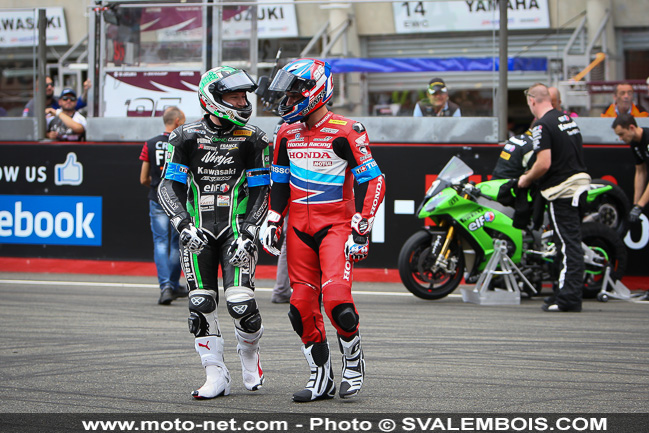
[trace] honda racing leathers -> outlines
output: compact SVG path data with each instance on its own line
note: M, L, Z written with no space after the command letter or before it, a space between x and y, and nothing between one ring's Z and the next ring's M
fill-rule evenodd
M277 135L272 172L271 210L282 216L290 205L290 217L286 228L289 276L293 290L289 316L293 326L304 344L325 341L325 330L320 305L320 296L326 313L340 335L347 338L358 331L358 316L351 293L353 263L345 257L345 245L352 231L352 218L357 212L369 222L368 233L385 192L385 180L370 151L368 136L362 123L328 112L311 130L303 123L283 124Z

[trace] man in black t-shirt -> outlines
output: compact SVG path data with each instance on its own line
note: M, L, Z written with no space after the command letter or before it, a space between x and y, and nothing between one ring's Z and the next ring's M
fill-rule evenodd
M581 311L584 268L583 252L581 245L580 220L578 207L579 195L586 189L590 182L590 177L587 173L583 155L582 138L579 128L569 115L560 112L552 107L551 99L548 89L545 85L538 83L530 87L525 93L530 110L537 120L532 127L532 137L537 159L531 169L519 178L519 188L529 187L533 182L538 181L541 193L549 204L549 211L554 233L559 271L555 296L543 307L543 311L552 312Z
M150 139L145 142L139 158L142 162L140 177L141 185L150 186L149 197L149 213L154 245L154 261L156 265L160 290L160 296L158 303L162 305L169 305L175 298L187 296L187 291L180 287L179 281L181 272L181 267L179 253L179 234L171 224L169 218L159 203L157 191L165 161L165 154L168 144L169 134L176 128L185 123L185 115L178 107L168 107L163 114L163 120L165 127L165 132Z
M649 186L647 183L647 164L649 164L649 129L638 127L636 120L632 115L626 113L618 116L613 123L612 126L616 134L621 140L630 145L635 163L635 169L633 201L634 205L629 215L629 221L633 223L637 222L645 207L649 201Z

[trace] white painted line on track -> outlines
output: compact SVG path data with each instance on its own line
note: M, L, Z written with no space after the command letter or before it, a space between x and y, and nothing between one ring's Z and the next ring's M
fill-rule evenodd
M158 288L158 284L126 283L113 282L73 281L51 280L33 280L11 279L0 279L0 284L42 285L56 285L79 286L113 287L136 288ZM408 292L390 292L361 290L353 290L352 295L394 296L409 297L414 295ZM271 288L264 288L258 287L254 290L266 292L274 290ZM461 297L461 294L451 294L447 297Z
M155 284L120 283L114 282L90 282L74 281L52 280L22 280L0 279L0 284L12 284L35 285L56 285L79 286L117 287L140 288L154 288L159 286Z

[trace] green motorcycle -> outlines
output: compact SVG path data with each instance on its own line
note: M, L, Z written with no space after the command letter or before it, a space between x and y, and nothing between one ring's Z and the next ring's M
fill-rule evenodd
M398 266L401 279L406 288L416 296L428 300L440 299L448 295L456 289L464 278L466 284L475 284L494 253L494 240L505 240L507 247L507 254L521 271L532 287L517 276L520 290L532 296L541 292L542 284L551 282L552 263L557 251L552 240L552 232L545 223L544 230L521 230L513 227L511 217L507 215L508 210L496 201L499 189L508 180L492 180L475 185L467 180L474 172L460 158L453 157L430 186L423 201L416 212L419 219L430 218L434 223L414 233L403 245L398 258ZM626 248L616 230L608 225L591 218L582 222L581 228L586 270L584 278L584 297L595 297L600 292L607 267L613 280L619 280L623 276L627 261ZM591 207L602 200L602 196L611 190L610 185L592 185L588 192L587 201Z

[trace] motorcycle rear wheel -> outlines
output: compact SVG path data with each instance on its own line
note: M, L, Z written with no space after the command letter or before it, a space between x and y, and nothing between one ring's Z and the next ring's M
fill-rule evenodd
M626 247L616 231L610 227L600 223L582 223L581 229L582 237L582 241L588 246L606 257L606 267L610 268L610 275L613 280L618 280L623 277L627 264L627 252ZM604 271L600 268L589 269L588 264L585 270L592 271L585 274L583 293L583 298L595 298L601 290L604 279Z
M592 184L597 184L610 185L612 189L598 197L592 202L587 204L585 209L584 222L597 221L605 224L614 229L620 237L624 237L628 229L628 217L631 207L630 202L625 193L619 186L609 181L602 179L596 179L591 181Z
M415 233L404 243L398 258L398 265L400 277L405 287L417 297L428 300L436 300L447 296L458 287L462 279L464 268L464 256L460 247L454 240L449 247L451 251L449 258L457 257L457 265L454 273L448 273L441 270L435 271L431 270L437 258L430 255L432 235L428 232L423 230Z

